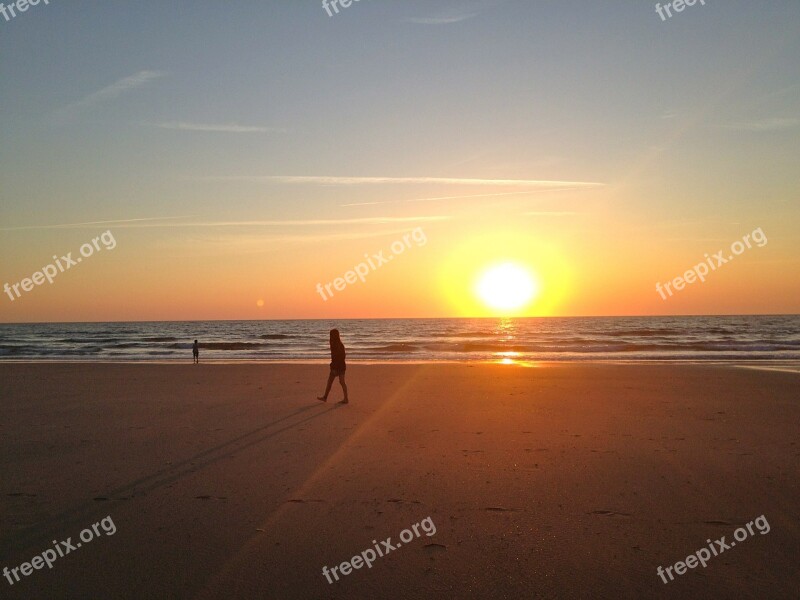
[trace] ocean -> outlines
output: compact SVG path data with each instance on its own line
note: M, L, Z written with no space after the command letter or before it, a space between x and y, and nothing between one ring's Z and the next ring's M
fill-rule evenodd
M0 324L0 360L191 362L192 340L200 340L201 361L236 361L253 362L328 361L328 330L338 327L350 361L375 362L515 362L591 360L618 361L783 361L800 359L800 315L785 316L620 317L476 319L393 319L236 321Z

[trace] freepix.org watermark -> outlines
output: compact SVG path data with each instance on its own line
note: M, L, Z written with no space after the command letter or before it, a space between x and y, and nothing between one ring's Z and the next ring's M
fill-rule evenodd
M343 291L347 284L355 284L359 279L364 283L368 274L386 264L404 252L407 248L411 248L411 240L415 242L417 247L424 246L427 242L427 238L422 228L418 227L409 234L405 234L402 239L392 243L390 247L392 254L384 257L384 250L372 255L364 254L367 261L358 264L351 270L346 272L342 277L338 277L323 287L322 283L317 283L316 290L325 302L333 295L332 287L337 291Z
M329 17L332 17L334 13L337 14L339 13L339 4L343 8L349 8L353 2L357 2L361 0L322 0L322 5L323 9L327 12Z
M684 575L688 569L693 569L701 563L704 569L710 559L719 555L735 546L737 542L743 542L750 536L754 536L753 524L763 536L770 531L770 526L765 516L761 516L734 531L735 541L726 544L726 535L713 542L709 539L705 540L708 547L704 547L689 555L686 559L664 569L660 565L657 569L657 574L665 584L669 583L665 575L669 575L669 581L675 580L672 574L673 568L677 575Z
M32 6L37 6L41 2L48 6L50 0L16 0L18 1L7 5L0 3L0 12L7 22L16 17L20 13L24 13Z
M378 557L384 557L390 552L422 536L419 531L420 527L428 538L436 534L436 527L430 516L423 520L402 531L399 536L401 541L392 545L392 538L388 537L379 544L376 540L371 541L375 549L370 548L353 557L337 566L329 568L325 565L322 569L322 573L326 578L329 584L333 584L332 574L336 581L340 581L337 571L343 576L350 574L353 569L359 569L366 565L369 569Z
M667 3L663 6L659 3L655 4L655 9L662 21L665 21L673 16L670 9L674 10L677 13L681 12L688 6L690 7L695 5L698 1L701 5L705 6L705 0L674 0L673 2Z
M100 538L102 529L106 536L114 535L117 530L111 516L105 518L80 532L79 537L81 541L73 544L71 536L65 541L53 541L54 548L49 548L38 555L32 558L30 562L24 562L19 566L11 569L4 567L2 573L11 586L21 581L19 573L24 577L31 575L33 571L43 569L45 565L51 570L57 558L62 558L71 552L81 547L83 543L91 542L95 537Z
M113 250L116 246L116 242L110 229L88 243L82 245L79 250L81 256L73 259L71 251L60 258L53 256L54 264L49 264L33 274L29 278L25 278L12 285L5 283L3 289L12 302L17 298L21 297L20 287L24 293L30 291L36 286L41 285L46 281L51 285L56 276L75 266L85 258L92 256L94 252L102 250L98 242L102 242L104 249Z
M741 241L737 240L730 247L731 254L725 259L723 249L710 257L708 253L705 254L706 262L701 262L684 273L682 277L677 277L673 280L664 284L656 283L656 290L661 296L663 300L667 299L664 288L671 297L673 293L671 286L677 291L682 291L687 283L691 284L699 280L705 283L705 277L709 274L709 270L714 271L719 267L731 261L747 249L752 248L751 240L759 247L766 246L768 239L760 227L751 233L745 235Z

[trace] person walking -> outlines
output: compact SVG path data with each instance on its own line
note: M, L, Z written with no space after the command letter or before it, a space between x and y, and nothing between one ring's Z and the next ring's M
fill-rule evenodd
M325 392L323 396L316 398L321 401L327 402L328 396L334 381L338 376L344 395L344 399L338 404L349 404L348 389L345 381L346 361L345 363L346 353L345 348L340 338L340 332L336 329L331 329L329 338L331 354L330 372Z

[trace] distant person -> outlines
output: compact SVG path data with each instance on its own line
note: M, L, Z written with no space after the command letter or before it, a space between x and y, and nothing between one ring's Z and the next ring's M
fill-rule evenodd
M345 348L340 339L340 332L336 329L330 330L330 347L332 360L330 364L330 372L325 392L323 396L317 399L326 402L335 378L338 377L344 393L344 399L338 403L342 404L349 404L348 391L345 381L345 377L346 365L345 361L346 353Z
M199 364L199 347L198 340L194 340L193 349L192 347L193 359L193 363L195 364Z

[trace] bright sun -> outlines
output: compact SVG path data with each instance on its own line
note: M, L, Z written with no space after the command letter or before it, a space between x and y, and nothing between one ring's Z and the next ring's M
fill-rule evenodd
M497 310L512 310L522 308L538 295L539 291L538 286L528 271L524 268L512 263L505 263L491 267L481 274L476 285L476 291L478 295L488 307Z

